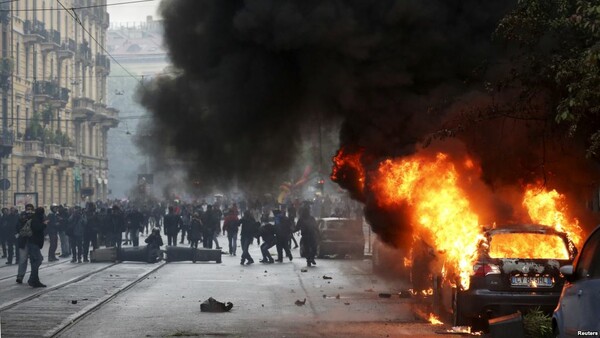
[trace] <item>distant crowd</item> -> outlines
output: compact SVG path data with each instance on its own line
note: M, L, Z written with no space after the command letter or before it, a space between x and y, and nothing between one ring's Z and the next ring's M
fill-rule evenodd
M262 263L270 264L276 262L268 250L275 245L277 249L279 262L283 261L284 255L292 261L291 246L299 247L309 266L316 264L315 260L318 232L315 214L319 216L353 217L358 211L339 201L335 204L328 197L313 201L295 201L282 204L248 203L244 200L231 203L224 202L209 204L204 201L196 203L165 202L149 204L133 203L126 201L88 202L85 207L75 206L52 205L47 214L45 209L28 204L21 213L16 207L3 208L0 218L0 243L6 264L19 263L17 282L22 284L27 268L27 261L31 261L31 272L28 284L35 287L42 287L37 271L43 259L41 252L46 236L49 240L48 261L56 261L60 258L70 258L73 263L90 262L90 251L102 246L119 248L123 245L139 246L140 235L146 235L146 245L159 250L163 244L161 232L167 237L167 245L187 244L193 248L222 249L217 239L222 232L228 238L228 255L237 256L238 234L242 251L240 265L255 263L248 250L255 239L261 244ZM296 231L301 233L300 245L293 235Z

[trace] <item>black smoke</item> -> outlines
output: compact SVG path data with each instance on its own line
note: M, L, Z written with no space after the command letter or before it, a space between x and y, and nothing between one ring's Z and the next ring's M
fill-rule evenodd
M254 183L278 183L276 173L283 171L293 163L306 130L317 127L317 121L325 127L339 117L344 119L340 142L365 147L370 153L383 156L412 152L416 143L438 126L443 115L429 107L441 104L462 92L482 76L478 72L494 54L490 44L490 35L507 5L499 2L454 0L450 1L350 1L316 0L302 1L256 0L242 1L178 0L162 2L161 9L164 20L165 40L172 61L179 74L157 78L140 89L140 101L155 117L153 125L145 126L154 142L144 139L138 142L147 152L157 155L156 163L166 163L169 157L183 158L193 176L205 182L217 183L230 182L235 178L243 185Z
M515 184L528 173L539 178L546 160L559 161L560 155L551 156L543 141L548 130L547 119L538 124L527 120L517 121L519 137L512 139L510 125L498 130L498 118L487 110L496 103L486 86L505 73L500 65L506 59L502 48L491 40L500 19L513 7L515 1L453 0L245 0L163 0L161 5L166 45L177 74L159 77L140 88L140 101L155 117L147 127L153 137L139 142L143 149L154 155L157 165L177 157L200 185L229 183L235 179L243 188L263 185L276 186L281 182L279 175L293 165L303 141L319 125L325 130L335 121L341 120L340 146L364 150L370 160L363 164L369 169L384 157L408 155L416 151L417 145L427 143L432 135L459 136L469 152L481 159L484 179L492 188L497 182ZM398 217L379 210L368 194L361 194L374 230L388 238L403 237L409 225L398 223ZM479 109L483 110L479 117L488 123L474 126L461 122L461 114ZM356 185L340 181L342 187L352 189ZM537 137L535 146L529 151L532 137ZM529 121L536 135L529 134ZM497 208L506 212L506 205Z

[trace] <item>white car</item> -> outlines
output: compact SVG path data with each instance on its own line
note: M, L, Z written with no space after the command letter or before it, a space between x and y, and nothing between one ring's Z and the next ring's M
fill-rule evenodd
M565 265L560 268L560 272L565 276L567 281L564 285L558 305L553 314L552 323L555 336L562 337L600 336L600 225L590 234L576 260L574 265Z

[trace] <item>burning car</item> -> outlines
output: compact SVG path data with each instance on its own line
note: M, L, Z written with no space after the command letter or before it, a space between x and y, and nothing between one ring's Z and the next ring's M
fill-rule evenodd
M437 290L435 300L442 310L452 315L453 326L484 326L487 319L513 313L519 310L523 312L538 307L549 315L557 305L564 282L564 277L560 271L561 267L572 263L577 250L566 234L550 227L539 225L516 225L484 230L484 238L479 242L477 259L470 277L469 288L463 289L457 278L453 278L451 272L443 272L434 281L434 289Z
M333 255L338 255L343 256L348 255L360 258L364 255L365 241L363 230L363 222L359 220L344 218L336 218L332 217L318 220L319 238L319 242L317 250L317 256L321 257Z

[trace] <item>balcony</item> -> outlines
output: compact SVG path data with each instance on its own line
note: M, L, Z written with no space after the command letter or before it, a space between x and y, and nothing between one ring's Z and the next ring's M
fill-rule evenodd
M61 39L60 32L59 32L55 30L49 30L51 31L47 31L47 33L45 37L45 41L41 42L40 45L40 50L43 52L48 52L52 51L57 50L61 47Z
M60 145L54 144L46 144L44 147L45 152L45 156L42 160L44 164L49 165L59 164L59 161L62 160L61 150Z
M36 103L48 103L54 107L59 108L64 108L69 100L69 89L59 86L57 82L53 81L36 81L33 86L33 92Z
M96 56L95 65L96 63L96 72L106 76L110 73L110 60L107 55L99 54L99 52Z
M76 164L78 160L75 154L75 152L74 148L70 147L61 147L60 149L61 159L58 163L59 166L64 168L68 167L72 167Z
M92 65L92 52L87 42L84 41L83 43L79 44L79 47L75 56L75 60L76 62L80 62L90 66Z
M105 110L105 118L103 122L102 120L102 125L110 128L114 128L118 127L119 123L118 114L119 111L115 108L107 107Z
M22 141L22 153L23 161L28 164L33 164L38 162L42 162L42 161L45 156L43 149L43 143L40 141L29 140L27 141Z
M77 46L74 40L70 39L67 40L62 42L60 46L56 51L56 54L59 60L68 59L66 58L71 58L74 56L77 49Z
M14 141L14 135L12 130L3 130L1 131L0 132L0 157L4 158L11 154L12 152Z
M103 13L100 20L100 23L103 29L108 29L110 25L110 16L108 12L102 11Z
M24 23L24 30L23 41L25 44L29 44L36 43L44 41L47 35L47 31L45 30L44 23L37 20L26 20Z
M73 98L72 103L72 114L74 119L88 119L92 117L95 113L94 100L84 97L77 98Z

